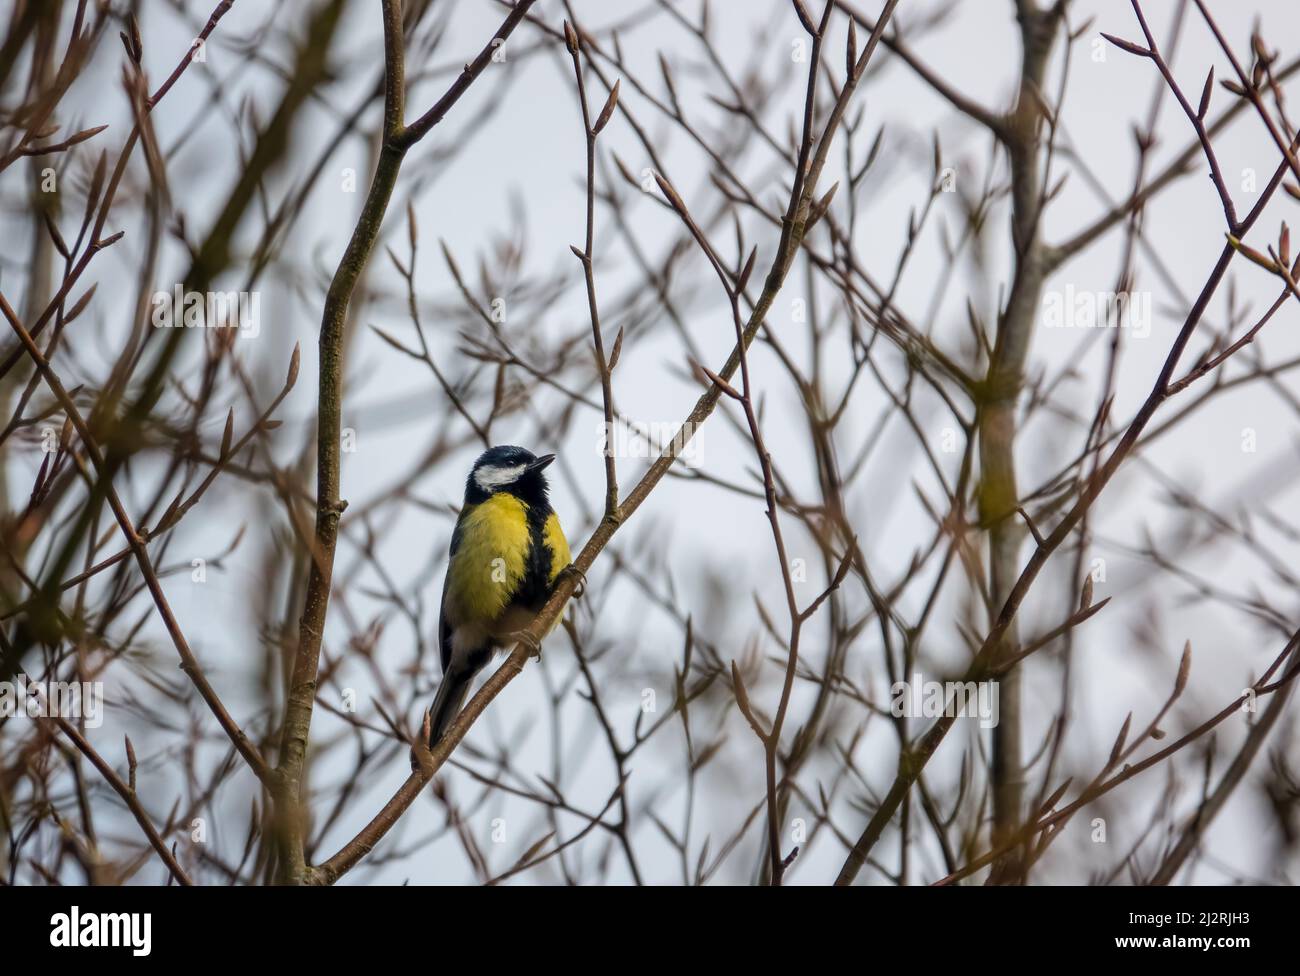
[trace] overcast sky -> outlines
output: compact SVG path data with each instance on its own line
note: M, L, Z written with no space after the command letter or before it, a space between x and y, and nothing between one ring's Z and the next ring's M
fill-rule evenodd
M1268 385L1227 394L1167 436L1113 482L1096 510L1094 553L1108 562L1095 594L1114 601L1079 637L1078 754L1097 759L1130 709L1147 716L1167 692L1184 639L1194 640L1194 677L1172 725L1187 728L1228 701L1282 646L1276 634L1197 596L1191 584L1130 555L1147 531L1167 544L1183 537L1166 492L1174 484L1227 514L1243 503L1285 515L1296 510L1296 415ZM442 126L414 152L408 167L456 142L467 144L432 180L400 184L384 233L403 255L408 194L420 229L419 293L431 312L459 301L436 244L442 238L469 270L506 238L519 246L532 273L564 269L570 287L537 327L541 335L569 335L587 322L582 279L568 247L583 237L583 151L570 65L554 51L533 52L540 35L526 24ZM1098 31L1141 38L1128 2L1076 0L1070 27L1092 26L1071 48L1054 170L1069 178L1043 219L1046 240L1064 241L1132 189L1135 126L1145 121L1160 81L1151 64L1100 42ZM202 228L240 169L229 119L246 102L265 120L282 87L270 65L287 63L284 33L307 3L240 0L222 22L206 59L154 113L161 144L171 149L174 203ZM933 132L958 184L982 186L990 164L990 138L882 49L856 103L866 111L854 145L859 161L882 126L885 150L858 203L857 258L879 279L891 278L910 212L926 203ZM302 378L284 407L285 445L311 429L321 288L348 238L368 180L371 144L354 135L331 156L279 263L260 281L262 328L246 355L278 376L295 341L302 343ZM763 508L707 484L667 480L618 539L620 553L662 550L688 609L710 620L707 574L729 581L747 631L709 634L739 654L761 627L745 606L751 590L781 600ZM1151 310L1150 334L1126 337L1112 415L1126 420L1146 395L1190 304L1224 244L1220 205L1199 158L1195 170L1148 205L1136 289ZM455 422L427 372L363 329L352 345L344 426L356 430L356 452L344 455L342 495L356 508L389 489L441 424ZM902 0L896 18L921 58L958 91L995 110L1009 106L1020 63L1012 3L962 1L938 29L921 29L935 3ZM927 477L912 434L897 424L849 504L859 538L880 579L896 578L931 525L912 488ZM168 593L235 712L255 675L239 648L254 645L258 620L246 598L259 551L247 546L198 589L177 578ZM695 40L669 17L630 0L575 0L577 15L589 32L637 14L623 46L634 74L662 94L657 56L677 68L685 110L724 137L728 118L702 94L723 95ZM802 100L805 68L790 57L801 30L788 4L714 0L713 33L721 59L738 75L752 64L786 83L763 108L771 131L783 135ZM948 348L963 349L968 298L989 321L1008 284L1006 213L1001 210L986 278L960 277L934 308L935 285L947 275L937 233L924 236L895 302ZM271 193L283 193L379 75L382 48L378 4L354 4L336 53L340 79L294 134L297 144ZM496 438L564 456L552 496L577 551L603 498L598 412L586 410L560 444L525 413L503 425ZM628 345L616 376L619 407L628 416L672 429L698 396L679 337L665 326ZM625 588L604 603L609 636L628 634L628 678L609 690L624 716L636 709L642 672L665 669L679 652L680 629ZM796 395L768 349L756 347L752 367L766 398L764 435L797 494L817 490ZM408 116L423 110L502 19L498 4L458 0L433 61L412 60ZM1079 330L1036 328L1029 369L1031 379L1075 367L1057 399L1090 420L1100 387L1105 346ZM451 520L407 507L383 554L391 576L435 606ZM1247 112L1214 143L1239 209L1249 209L1278 159L1258 119ZM621 98L649 124L676 187L702 212L718 201L702 156L627 83ZM1039 410L1018 441L1022 491L1058 469L1079 449L1083 432ZM124 328L137 252L128 238L96 263L96 333L107 351ZM1235 594L1263 594L1294 616L1297 599L1240 550L1215 548L1185 564ZM176 554L223 548L240 523L283 518L270 504L250 508L247 496L213 492ZM208 11L189 0L181 17L160 0L145 0L142 12L150 77L162 78ZM1300 21L1294 2L1212 2L1236 51L1246 52L1255 14L1284 55ZM110 122L118 140L128 127L115 49L79 82L71 100L86 125ZM1261 813L1242 792L1212 832L1214 854L1248 875L1271 876L1250 834ZM1048 296L1114 290L1122 236L1113 232L1049 280ZM694 463L719 478L752 483L753 448L718 416L700 433ZM1210 65L1224 78L1231 68L1191 11L1172 60L1178 78L1194 100ZM685 295L698 350L716 368L732 345L730 314L719 294ZM417 857L364 876L379 880L444 881L467 877L456 842L447 838ZM386 292L365 308L364 323L410 336L400 277L378 251L373 284ZM422 475L414 490L433 505L457 505L475 448L470 444L455 461ZM475 735L501 730L544 692L533 668L504 692ZM1167 94L1160 107L1152 170L1158 170L1194 138L1187 120ZM646 253L660 256L677 228L649 198L627 208ZM705 797L703 819L724 827L762 796L759 779ZM1300 354L1295 303L1286 305L1256 345L1268 362ZM365 791L325 846L332 848L366 819L406 774L405 763ZM1261 310L1277 295L1273 278L1241 261L1231 275L1237 300ZM612 301L635 282L625 248L611 244L600 277L601 295ZM637 173L650 164L627 124L617 116L600 141ZM879 389L864 383L845 430L865 437L889 402ZM571 786L594 809L612 788L608 762L593 756ZM767 321L776 330L796 331L805 278L793 274ZM835 845L814 846L793 881L827 879L844 857ZM1025 607L1025 632L1059 622L1061 586ZM756 153L745 170L773 202L786 175ZM929 652L931 667L956 667L965 652L951 627ZM540 733L519 746L521 768L547 769L548 744ZM1254 242L1262 248L1295 205L1279 193ZM1027 693L1055 705L1057 672L1029 669ZM1133 782L1114 803L1145 810L1163 783ZM421 802L408 820L406 840L431 832L440 808ZM1166 657L1132 654L1135 633L1158 631ZM1147 3L1156 36L1167 38L1173 2ZM674 769L682 747L675 741L638 758ZM170 244L161 289L184 271L186 256ZM740 723L732 739L760 772L758 748ZM440 356L455 357L456 338L430 321ZM267 63L250 68L234 46L252 40ZM543 0L534 8L548 24L560 24L562 4ZM1051 709L1032 713L1026 740L1036 743ZM960 227L955 197L942 197L938 217ZM1222 288L1206 320L1221 327L1229 288ZM752 859L738 859L721 879L745 882ZM885 680L868 672L877 650L854 673L879 692ZM1055 102L1063 64L1060 44L1049 73ZM881 790L894 771L863 759ZM591 719L584 702L567 711L576 729ZM813 558L811 543L794 533L791 552ZM1260 533L1282 555L1293 550L1265 526ZM933 404L932 444L948 425ZM672 881L676 867L664 862L651 879ZM830 50L841 51L844 23L838 17ZM368 676L356 673L360 701L369 700ZM1256 432L1257 451L1242 450L1245 429ZM840 179L837 151L822 182ZM615 235L598 214L597 242ZM1232 96L1217 88L1212 109L1224 108ZM12 471L15 484L30 485L32 471ZM641 462L624 459L627 486ZM93 352L76 365L95 376ZM368 608L362 596L350 606L363 619ZM338 729L320 714L318 735ZM755 237L766 260L774 241ZM385 642L409 639L394 625ZM953 768L955 749L935 769ZM340 566L357 559L345 545ZM698 3L679 5L694 20ZM1208 866L1195 879L1218 880Z

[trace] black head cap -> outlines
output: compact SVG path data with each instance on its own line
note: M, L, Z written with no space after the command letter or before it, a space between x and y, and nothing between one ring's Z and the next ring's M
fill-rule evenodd
M467 480L465 500L467 504L478 503L497 493L507 492L529 503L545 502L547 495L547 484L543 471L556 457L552 454L537 456L520 446L500 445L489 448L476 460Z

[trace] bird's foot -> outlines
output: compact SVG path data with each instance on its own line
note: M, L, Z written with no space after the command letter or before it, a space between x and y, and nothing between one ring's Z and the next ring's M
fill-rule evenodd
M566 576L576 577L577 579L572 596L573 599L579 599L584 595L587 581L585 575L582 570L577 567L576 564L571 563L560 572L557 578L557 583Z
M519 643L525 644L530 650L530 656L535 660L540 660L541 654L541 643L532 633L527 630L521 630L515 632L510 635L511 639Z
M426 710L423 717L422 727L415 742L411 746L409 756L411 767L413 773L422 773L427 777L431 777L434 771L434 763L430 741L432 733L432 719L430 711Z

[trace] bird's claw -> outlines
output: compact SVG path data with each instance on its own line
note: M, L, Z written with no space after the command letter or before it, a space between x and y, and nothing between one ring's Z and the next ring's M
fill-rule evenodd
M535 660L540 660L541 654L541 643L532 633L526 630L520 630L511 635L512 639L527 646L530 651L530 656Z
M432 717L429 710L424 710L422 726L418 737L411 747L409 757L412 773L423 773L427 776L431 776L434 769L433 758L430 739L432 734Z
M575 586L572 596L573 599L579 599L584 595L587 581L585 575L582 570L578 568L576 564L571 563L560 572L560 577L569 576L576 576L578 581Z

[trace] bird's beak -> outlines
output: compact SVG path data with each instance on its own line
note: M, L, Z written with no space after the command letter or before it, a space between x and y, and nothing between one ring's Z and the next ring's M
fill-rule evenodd
M534 473L542 470L552 463L556 459L556 454L547 454L537 458L526 466L526 473Z

